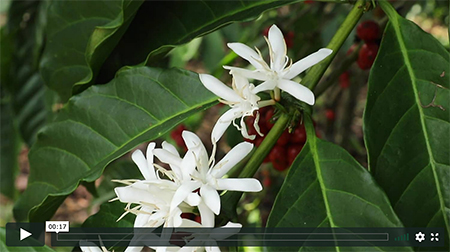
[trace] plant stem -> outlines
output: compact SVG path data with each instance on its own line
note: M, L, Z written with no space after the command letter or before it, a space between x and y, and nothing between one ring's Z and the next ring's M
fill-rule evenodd
M256 150L251 157L242 171L239 175L240 178L246 178L253 177L265 158L267 156L274 145L283 132L290 120L291 114L286 113L282 113L270 131L265 137L261 144ZM242 192L230 191L223 195L221 201L227 204L222 204L222 212L226 219L236 217L236 207L238 202L242 195Z
M327 48L332 49L333 53L326 59L312 68L307 74L303 82L309 86L311 90L315 87L334 57L362 15L364 11L364 6L365 0L358 0L343 23L339 28L337 32L330 42ZM246 178L253 177L256 172L290 121L291 117L291 113L282 113L274 125L261 144L256 150L247 163L242 171L239 175L240 178ZM238 202L242 195L242 192L229 191L221 197L222 204L221 215L222 219L218 222L219 225L224 224L230 219L236 218L236 207Z
M352 9L331 40L327 46L327 48L333 50L332 54L318 64L317 64L310 69L305 77L302 81L302 83L309 87L312 91L314 89L330 64L336 55L342 45L347 38L350 33L356 25L363 13L365 9L365 0L358 0Z
M270 131L265 137L261 144L256 150L239 176L240 178L244 178L253 177L257 170L276 142L283 132L287 125L290 120L290 114L282 113Z

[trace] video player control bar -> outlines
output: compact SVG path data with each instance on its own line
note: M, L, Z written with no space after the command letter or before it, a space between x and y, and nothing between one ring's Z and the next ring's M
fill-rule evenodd
M52 233L52 246L76 246L81 241L88 241L107 246L147 246L151 247L166 246L256 246L276 247L325 246L346 246L383 247L387 246L398 247L406 246L417 247L445 247L445 230L441 228L239 228L141 228L72 228L66 233Z

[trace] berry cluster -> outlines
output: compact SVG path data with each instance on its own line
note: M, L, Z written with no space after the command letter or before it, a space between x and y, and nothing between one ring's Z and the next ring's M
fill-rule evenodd
M269 154L264 161L265 164L271 162L274 168L279 171L283 171L290 167L290 166L303 147L306 141L306 132L303 124L295 128L295 130L290 134L287 128L279 138ZM270 131L274 124L273 118L275 109L266 107L259 110L261 117L259 124L261 133L265 135ZM245 139L259 147L264 138L258 135L253 125L253 117L246 120L249 133L257 136L254 140Z
M377 42L380 37L380 28L378 24L372 20L368 20L363 22L358 25L357 30L357 35L360 39L364 41L364 43L361 48L359 52L357 63L360 68L364 70L370 69L376 57L379 47Z
M371 68L378 52L379 46L378 47L380 36L380 28L378 24L372 20L368 20L363 22L358 25L357 30L357 37L364 42L359 51L358 56L357 63L360 69L366 70ZM339 79L339 83L342 89L347 89L350 85L350 75L348 70L340 75ZM358 46L357 42L351 46L348 50L346 54L351 55L355 51Z

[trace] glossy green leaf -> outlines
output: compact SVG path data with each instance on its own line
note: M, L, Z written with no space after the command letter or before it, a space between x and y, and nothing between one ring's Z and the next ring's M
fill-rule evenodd
M267 227L403 227L392 208L387 197L382 190L376 183L369 172L363 167L346 151L337 145L327 142L316 137L313 124L310 118L306 116L305 125L307 132L307 141L299 155L293 163L276 199L268 221ZM381 247L353 248L334 247L325 249L328 251L392 251L392 248ZM314 249L310 247L301 247L299 248L289 248L288 251L302 251L306 249ZM411 251L411 248L399 248L395 251ZM274 251L279 251L277 247Z
M103 228L116 227L133 227L134 223L135 215L130 213L128 214L119 221L117 221L122 215L125 211L124 210L126 204L119 201L112 202L108 202L104 203L100 206L100 210L95 214L89 217L82 225L82 227L95 227L99 228L99 227Z
M447 242L450 237L449 229L450 209L450 111L449 71L450 67L449 61L450 55L439 42L412 22L400 17L389 4L382 1L381 5L389 17L390 21L386 28L379 52L370 74L368 96L364 119L364 135L368 153L370 170L389 198L394 209L406 227L443 227L447 229Z
M72 94L72 87L76 93L83 89L83 85L91 83L94 79L99 68L118 42L120 38L126 30L134 15L142 3L142 1L131 1L127 0L115 1L94 1L52 1L48 11L47 44L41 62L41 72L46 85L57 92L65 102Z
M119 43L105 63L105 65L100 74L103 81L112 78L117 70L124 65L135 65L144 62L144 64L151 65L158 63L162 56L174 47L188 42L195 38L206 34L235 21L244 21L257 17L266 10L278 7L298 1L298 0L281 1L271 0L218 1L195 1L147 1L142 5L133 21Z
M91 182L98 178L107 164L143 142L157 138L194 113L201 111L216 103L216 97L202 86L197 74L188 71L176 69L165 70L145 67L137 67L120 71L115 79L108 84L93 86L78 95L72 97L67 104L59 113L54 122L46 126L38 135L38 140L30 151L29 156L31 170L28 187L15 206L15 216L17 220L25 220L29 214L30 221L42 221L50 218L67 195L73 191L81 180Z
M47 246L46 245L41 247L22 247L24 246L18 247L10 247L6 246L6 230L4 227L0 227L0 251L5 252L21 252L25 251L30 252L54 252L54 250ZM33 239L31 236L30 238L26 238L29 239Z

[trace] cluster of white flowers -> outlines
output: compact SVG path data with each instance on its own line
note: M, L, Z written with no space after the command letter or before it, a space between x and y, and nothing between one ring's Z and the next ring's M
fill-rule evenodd
M216 144L231 123L237 127L245 138L255 139L248 134L244 120L246 116L253 116L256 110L255 128L261 136L258 125L259 116L258 109L264 106L275 104L274 100L261 101L257 93L263 91L273 90L276 98L280 96L280 89L309 104L314 104L314 95L309 89L296 82L290 80L294 77L331 54L331 50L323 49L293 64L286 54L286 46L282 33L274 24L269 31L267 42L269 47L270 57L270 67L264 60L258 49L254 50L241 43L229 43L229 47L240 56L250 62L256 69L250 70L225 66L233 76L232 89L213 76L206 74L200 74L200 79L206 88L221 98L223 103L227 104L232 108L222 115L212 130L211 137L213 144L213 152L210 159L205 147L199 137L190 131L183 131L182 136L187 148L186 154L182 158L174 146L166 142L162 142L162 148L156 148L156 143L149 143L146 152L146 157L139 149L132 154L132 158L138 167L145 180L115 180L127 186L115 188L116 200L126 203L125 212L119 219L131 212L136 215L134 227L215 227L215 215L219 214L221 210L219 191L226 191L257 192L262 190L261 183L255 178L225 178L226 173L246 156L253 149L253 144L245 142L240 143L230 150L221 161L216 164L214 159ZM201 224L182 217L182 213L193 213L198 212L201 218ZM249 82L249 78L264 81L256 87ZM229 222L225 227L242 227L237 223ZM141 247L129 247L126 251L141 251ZM154 162L154 156L167 166L163 167ZM182 251L197 251L195 247L191 248L182 247ZM158 247L157 251L173 250L173 248ZM207 247L206 251L217 251L218 247ZM234 121L240 117L240 127Z
M309 68L323 60L332 53L331 49L323 48L316 52L294 63L287 55L287 47L282 32L276 25L272 25L268 33L268 38L265 37L268 46L270 57L270 67L265 61L259 50L255 46L255 51L243 43L228 43L228 47L241 57L250 63L256 70L251 70L227 66L223 67L229 71L232 76L232 89L213 76L206 74L200 74L200 79L204 86L222 99L221 102L230 106L232 108L223 114L218 120L212 131L211 138L212 142L218 142L226 130L231 123L242 132L243 137L254 140L255 135L248 135L244 120L248 116L253 116L256 110L256 118L254 121L254 127L259 135L263 136L260 131L258 126L259 116L258 110L265 106L272 105L280 99L280 90L285 91L297 99L311 105L315 104L315 98L313 92L301 84L290 80ZM257 94L263 91L273 91L275 100L269 100L261 101L261 99ZM263 82L258 85L250 84L248 80L258 80ZM235 123L237 118L241 118L240 122L240 126Z
M220 162L214 165L214 158L209 158L205 147L197 135L188 131L183 131L182 136L188 150L182 158L174 146L166 142L162 142L162 148L155 148L155 143L150 143L147 148L146 157L139 149L132 153L132 157L143 176L145 180L114 180L127 186L115 188L116 198L122 202L127 203L124 214L131 213L136 215L134 227L215 227L215 215L220 214L221 203L218 191L226 190L230 191L257 192L262 190L261 183L255 178L223 178L225 174L251 151L253 145L246 142L240 143L230 150ZM201 224L191 220L181 217L181 213L193 213L196 207L201 217ZM163 163L167 164L170 168L169 170L153 162L155 156ZM130 247L128 251L140 251L142 248ZM229 223L229 226L240 227L240 224Z

